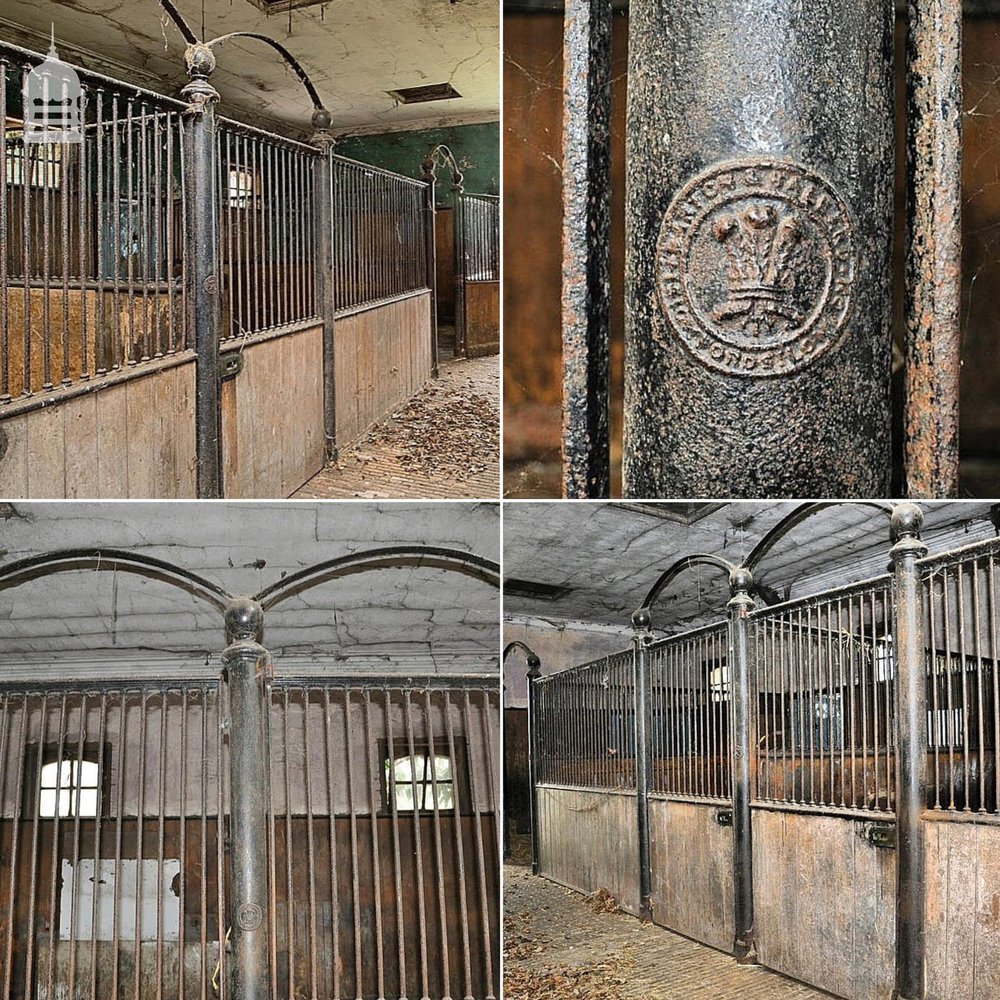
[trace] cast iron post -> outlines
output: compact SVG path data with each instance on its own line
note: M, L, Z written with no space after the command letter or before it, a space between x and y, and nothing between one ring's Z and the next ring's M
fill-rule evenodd
M463 175L453 166L452 176L453 180L451 191L453 196L453 243L455 294L455 356L467 357L465 302L465 274L466 270L464 232Z
M900 1000L922 1000L924 995L925 905L925 850L922 814L926 804L926 665L920 573L916 561L927 553L926 545L919 539L924 515L915 504L903 504L894 509L891 518L893 545L891 553L894 576L895 622L894 642L897 673L897 750L896 754L897 820L896 996Z
M885 0L735 0L707 5L699 0L633 0L630 6L627 133L625 425L623 473L625 497L886 497L890 484L891 267L894 163L893 4Z
M537 875L539 871L539 843L538 820L537 783L538 742L537 719L536 683L541 675L539 656L531 652L527 657L528 737L529 735L528 762L530 793L529 803L532 856L532 874Z
M231 980L233 1000L268 1000L270 989L268 949L269 933L267 819L270 794L267 735L268 692L272 665L268 651L259 643L263 627L263 611L258 603L247 597L238 597L226 608L225 619L230 644L222 655L223 675L228 687L229 719L229 763L231 826L231 911L232 957Z
M755 605L750 593L753 583L752 573L744 568L734 568L730 574L731 599L727 605L730 619L730 685L733 722L733 772L732 776L735 903L735 929L734 955L741 964L755 964L752 835L750 800L752 742L751 737L751 703L748 628L748 615Z
M649 816L649 800L651 741L649 722L647 645L652 641L649 629L651 621L650 609L642 608L632 614L633 638L633 650L635 706L635 748L637 803L637 834L639 858L639 902L640 918L644 921L653 921L650 851Z
M311 141L319 150L315 171L315 216L316 304L323 321L323 397L325 452L327 461L335 461L338 456L336 432L335 331L335 308L333 278L333 252L332 181L331 158L334 140L329 130L331 116L325 109L317 109L312 115L312 124L316 130Z
M194 345L196 356L196 388L195 411L197 468L197 495L201 498L220 498L223 492L221 446L219 335L219 277L217 273L217 219L218 215L215 106L220 96L207 79L217 63L208 45L198 43L187 46L185 62L190 81L180 92L189 103L184 112L183 161L186 183L184 210L185 221L184 274L186 301L187 342Z
M437 328L438 324L436 250L436 181L434 165L434 157L432 152L422 163L422 179L426 185L424 192L424 211L425 259L427 271L427 283L430 290L431 318L431 373L434 378L438 377L439 371Z

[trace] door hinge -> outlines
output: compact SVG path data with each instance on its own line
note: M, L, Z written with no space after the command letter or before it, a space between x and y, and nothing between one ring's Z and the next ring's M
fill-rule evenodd
M716 814L716 822L721 827L733 827L733 813L732 809L719 809Z
M241 351L233 351L222 355L220 363L220 380L225 381L233 378L240 374L243 369L243 355Z

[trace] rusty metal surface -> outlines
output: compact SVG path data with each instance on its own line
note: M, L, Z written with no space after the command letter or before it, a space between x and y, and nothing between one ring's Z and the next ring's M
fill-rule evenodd
M907 175L906 346L904 430L904 459L907 495L914 498L952 497L958 495L961 268L962 126L963 111L961 69L962 6L959 0L910 0L907 42Z
M631 4L627 141L626 372L624 491L628 497L879 496L889 490L890 248L893 191L892 8L879 0L671 4L637 0Z
M607 0L571 0L566 6L564 61L562 341L563 379L563 494L568 498L608 497L610 489L609 438L610 233L611 3Z

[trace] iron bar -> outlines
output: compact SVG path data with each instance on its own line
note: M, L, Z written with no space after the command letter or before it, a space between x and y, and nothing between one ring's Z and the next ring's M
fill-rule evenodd
M649 693L649 667L647 659L647 648L651 638L649 633L650 617L648 610L640 609L632 615L633 637L633 690L635 695L634 720L634 736L636 785L637 831L639 882L639 911L642 920L651 922L653 918L650 848L649 803L651 748Z
M892 528L895 541L892 550L895 609L895 647L898 678L897 687L897 889L895 990L900 1000L918 1000L924 996L926 864L924 830L922 815L927 798L926 777L926 672L921 589L917 561L928 551L919 538L924 515L918 506L908 504L897 507L892 513Z
M333 140L328 130L329 121L314 116L313 123L316 129L313 140L320 152L314 163L315 275L315 295L323 325L323 408L326 445L325 452L328 461L335 461L338 455L336 421L336 380L335 327L336 291L333 264L334 257L333 184L332 156Z
M909 0L907 36L907 173L906 344L904 423L904 460L907 495L914 498L953 497L959 494L959 385L960 381L961 231L963 102L962 81L962 0Z

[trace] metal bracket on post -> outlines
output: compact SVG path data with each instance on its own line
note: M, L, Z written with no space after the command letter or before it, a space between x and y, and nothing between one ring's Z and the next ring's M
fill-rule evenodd
M321 151L317 161L315 182L316 258L316 302L323 320L323 399L325 454L328 462L336 461L338 456L336 418L335 307L333 285L333 251L332 182L331 157L334 139L330 132L331 116L325 109L316 109L311 117L315 130L311 142Z
M431 324L431 376L437 379L439 372L438 341L437 271L436 238L436 179L434 167L434 155L432 151L422 162L422 179L427 186L424 193L425 231L425 263L427 270L427 282L430 289Z
M635 744L638 858L639 864L639 916L645 922L653 922L649 820L649 801L651 742L649 715L647 647L652 640L650 632L651 616L648 608L641 608L632 614L633 638L633 656L635 711Z
M923 1000L924 990L926 862L922 813L926 803L926 657L923 632L923 609L919 569L915 562L927 553L927 546L919 539L924 515L915 504L903 504L894 509L891 518L893 545L891 552L894 580L895 625L893 645L896 653L897 731L896 767L897 857L896 974L894 997L898 1000Z
M184 274L187 309L187 343L193 342L196 355L196 390L195 411L197 466L197 494L199 498L219 498L223 495L221 440L219 332L219 280L217 272L217 162L215 107L220 95L207 80L217 63L209 45L195 43L187 46L185 63L190 80L180 93L189 102L184 112L186 126L183 131L183 165L186 181L184 208L185 221Z
M270 792L266 734L268 705L268 687L272 669L269 651L259 642L263 628L263 611L260 604L248 597L237 597L225 608L225 623L230 644L222 654L223 674L229 692L229 762L231 833L231 917L232 963L230 974L232 1000L267 1000L270 994L269 943L268 855L267 820Z
M753 585L752 573L747 568L737 567L729 573L731 598L727 606L730 618L730 686L732 694L733 731L732 735L733 773L732 777L735 925L734 955L741 964L756 964L754 929L752 830L750 806L751 762L752 744L750 726L751 714L748 617L755 604L749 593Z
M537 725L536 683L541 675L540 660L536 654L530 652L527 657L528 717L529 750L528 761L530 796L529 804L532 858L532 875L539 875L539 850L537 784L538 736Z

